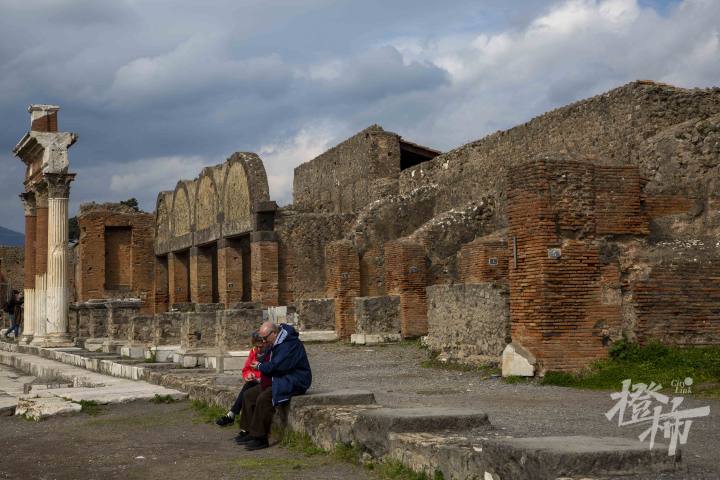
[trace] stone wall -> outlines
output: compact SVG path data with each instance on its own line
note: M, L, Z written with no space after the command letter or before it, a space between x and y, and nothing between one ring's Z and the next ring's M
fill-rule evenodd
M435 353L441 354L443 358L465 364L478 365L498 362L510 335L510 317L507 287L499 284L481 283L475 284L436 285L427 288L428 304L428 334L426 339L428 347Z
M154 293L155 293L154 271L153 236L154 229L153 216L119 204L91 204L82 205L78 217L80 236L76 251L77 284L75 288L77 301L82 302L94 299L140 298L143 302L143 313L152 313L155 309Z
M355 298L355 321L356 333L372 334L385 333L399 334L402 332L400 311L401 307L401 301L399 296L383 296L381 297L359 297Z
M318 298L316 299L305 299L297 302L297 312L299 327L301 331L316 330L335 330L335 300L332 298Z
M354 214L327 214L303 213L285 208L278 211L274 229L278 236L279 274L279 293L281 305L299 305L304 300L325 297L325 248L328 243L341 239L350 228L355 218Z
M555 153L569 153L575 158L612 165L638 165L642 176L650 180L650 191L696 190L699 185L707 185L710 173L700 167L704 158L712 157L715 143L704 119L710 119L720 111L720 88L689 90L651 82L634 82L597 96L583 100L544 114L514 128L496 133L448 152L416 167L402 171L400 175L400 193L409 192L421 186L435 186L437 213L489 196L497 197L501 216L504 211L507 173L509 168L526 162L542 154ZM694 145L696 150L708 152L693 160L691 169L679 168L681 162L672 159L673 137L670 127L682 130L688 139L677 138L678 143L699 137L693 129L700 128L707 140ZM712 181L713 186L717 188L717 181Z
M9 294L12 289L22 292L24 288L24 247L6 246L0 246L0 303L4 302L9 298Z

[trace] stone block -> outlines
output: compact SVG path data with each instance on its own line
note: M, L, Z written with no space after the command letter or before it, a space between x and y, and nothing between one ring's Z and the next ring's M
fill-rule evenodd
M358 333L356 334L352 334L350 340L352 344L361 345L375 345L400 342L403 336L399 333L382 333L374 334Z
M325 392L312 392L304 395L293 397L291 403L293 408L308 405L367 405L376 403L374 394L371 391L346 389L344 390L336 390Z
M33 395L19 397L15 413L16 416L22 416L32 420L39 421L52 416L77 413L81 411L81 405L55 396L45 396L41 397Z
M300 330L334 330L335 326L335 303L333 298L321 298L319 299L309 299L298 301L297 318Z
M216 312L217 330L217 347L224 351L245 350L249 349L251 342L251 336L252 332L259 328L263 320L263 313L261 309L245 308L246 309L224 310Z
M359 415L363 412L381 407L372 404L362 405L298 405L293 403L302 397L297 397L291 401L290 410L287 421L287 425L291 430L305 433L320 447L327 450L332 450L339 444L352 445L356 440L354 428Z
M164 363L173 361L173 355L180 349L180 345L161 345L157 346L152 346L147 349L145 353L145 359L153 359L157 362Z
M338 340L338 335L333 329L328 331L300 331L299 333L300 339L304 342L333 342Z
M215 312L221 310L225 308L224 304L220 303L195 303L195 313Z
M401 332L400 309L400 296L390 295L392 296L364 297L359 297L355 298L355 333L368 334L388 333L397 334Z
M502 373L503 377L514 376L532 377L535 373L536 359L533 354L516 342L513 342L507 345L502 355Z
M491 426L486 413L467 409L428 407L416 407L414 408L384 408L363 412L358 417L355 423L353 432L357 440L364 446L376 457L380 458L388 452L388 436L390 432L435 432L449 430L468 431L474 429L486 429Z
M489 283L469 284L437 285L427 288L428 302L428 334L425 342L431 350L457 362L475 365L499 362L510 333L509 301L507 288L502 285Z
M120 355L123 357L132 358L136 358L140 359L145 358L146 347L142 346L126 346L128 345L120 347Z

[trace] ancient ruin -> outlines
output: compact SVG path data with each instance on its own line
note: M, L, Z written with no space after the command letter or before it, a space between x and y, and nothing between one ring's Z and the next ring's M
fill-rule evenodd
M427 345L445 358L467 363L504 363L506 374L538 375L550 370L575 371L606 355L612 343L623 337L644 342L653 339L676 345L718 344L719 334L716 237L718 232L717 131L720 90L688 90L651 82L636 82L542 115L525 124L444 153L409 142L375 124L295 169L293 204L280 208L271 200L263 161L254 153L234 153L225 163L204 169L195 180L179 180L174 191L160 192L153 216L109 205L87 205L80 210L70 331L76 340L117 347L140 356L158 353L188 365L216 365L215 359L245 350L241 328L264 316L296 322L306 338L347 339L364 345L424 336ZM26 269L29 322L25 338L43 344L67 340L65 296L58 293L69 284L59 218L64 218L68 184L66 149L77 137L57 132L57 107L32 106L32 129L15 150L28 166L25 195L27 234ZM49 196L52 249L40 241L46 236L45 194Z
M50 346L71 346L74 340L68 335L69 280L68 259L68 203L70 184L76 175L69 172L68 148L77 140L77 134L58 131L57 106L49 105L31 105L28 109L31 116L31 129L18 143L12 152L26 164L25 189L21 196L25 209L25 269L24 274L25 316L24 341L35 345Z

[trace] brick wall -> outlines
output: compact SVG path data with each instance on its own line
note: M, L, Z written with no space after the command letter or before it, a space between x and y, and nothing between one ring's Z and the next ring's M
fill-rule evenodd
M337 335L341 338L347 338L355 332L354 303L354 298L360 295L360 275L358 255L354 245L349 240L339 240L328 244L325 249L326 283L326 296L335 300L335 328Z
M277 306L279 301L278 288L278 244L272 232L255 232L250 246L251 252L252 301L261 303L264 307Z
M170 305L178 303L188 302L190 298L189 280L190 276L189 267L190 269L189 254L188 250L183 252L176 252L168 254L168 279L169 301Z
M545 370L575 370L607 355L608 335L621 329L621 307L618 294L619 272L616 258L600 256L598 239L601 234L643 235L648 232L647 219L640 209L639 177L636 171L606 167L565 160L540 159L532 163L511 169L509 174L508 211L509 238L517 238L517 268L510 266L510 308L512 323L512 338L536 355ZM612 178L623 178L615 187L611 186ZM509 253L514 251L511 243Z
M243 300L243 260L242 247L238 240L225 239L218 242L217 258L218 266L218 276L219 302L229 306L233 303L238 302Z
M507 283L509 254L507 242L498 240L487 240L479 239L463 246L458 255L458 262L459 278L462 283L480 283L497 281Z
M421 336L427 334L427 309L426 288L428 284L427 279L427 263L425 250L422 245L405 241L400 240L386 243L384 251L385 265L385 285L389 295L398 295L400 299L400 314L402 334L404 338Z
M0 285L0 299L0 303L4 302L9 296L10 291L14 289L22 292L24 288L24 247L4 246L0 246Z
M213 303L213 290L216 282L213 270L213 266L215 251L213 248L208 248L194 247L190 249L190 301L196 303Z
M155 257L153 250L154 219L152 215L136 211L118 204L87 204L82 206L78 218L80 237L77 250L76 276L77 280L76 291L77 301L83 302L92 299L106 299L135 297L143 300L142 313L147 315L155 311Z
M169 283L168 270L168 255L155 257L153 278L154 282L154 303L155 307L153 313L162 313L167 311L169 307L169 294L168 287Z

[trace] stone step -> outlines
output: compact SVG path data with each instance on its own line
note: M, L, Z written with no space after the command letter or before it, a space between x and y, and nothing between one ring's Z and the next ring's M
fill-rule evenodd
M454 408L432 407L414 407L412 408L384 408L365 411L359 414L354 426L354 435L375 457L382 457L387 453L389 448L388 439L389 433L412 432L435 432L452 430L459 431L468 431L476 429L485 430L491 428L487 413L474 410Z
M646 444L633 439L605 437L572 436L517 438L488 435L483 437L453 433L440 433L415 432L411 433L390 433L389 438L389 448L388 457L401 462L417 472L433 475L439 470L447 480L455 479L478 478L498 480L510 479L525 480L554 480L560 478L586 478L590 476L594 479L672 471L678 468L680 455L668 456L665 446L657 445L651 451Z

